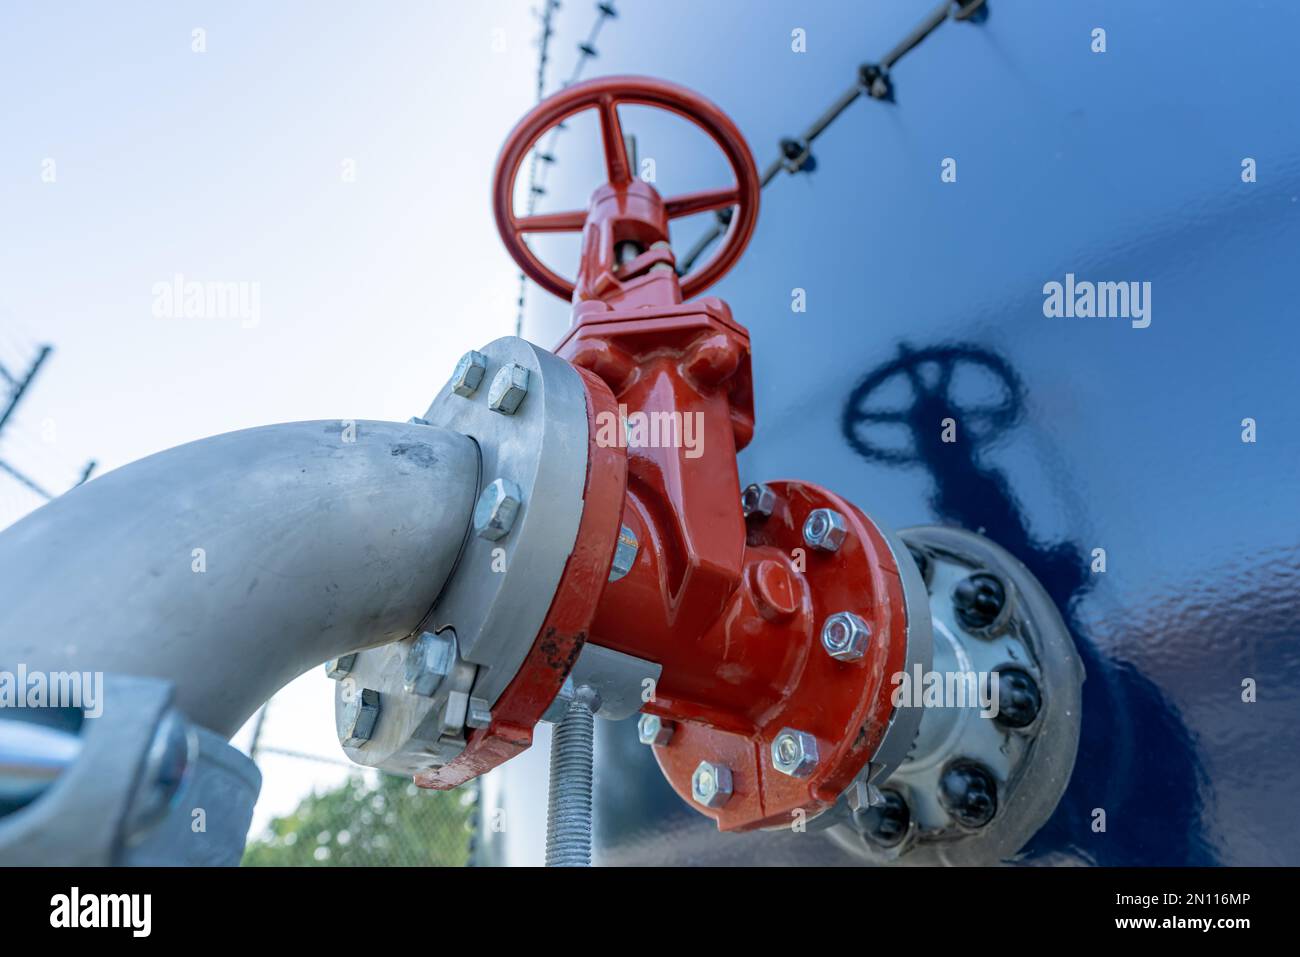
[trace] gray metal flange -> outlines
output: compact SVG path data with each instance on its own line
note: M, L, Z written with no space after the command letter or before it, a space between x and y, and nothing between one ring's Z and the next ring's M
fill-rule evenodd
M877 525L891 551L900 575L906 607L906 641L905 666L909 671L919 668L926 671L931 667L934 639L925 577L913 556L897 534ZM918 709L904 708L895 710L883 740L869 764L860 776L869 788L876 788L894 772L905 760L918 733L922 715Z
M341 743L353 762L407 775L446 764L464 749L466 728L488 723L491 707L516 674L542 626L576 538L582 512L588 450L587 393L578 373L565 361L522 339L507 336L465 356L420 421L460 432L475 440L481 457L477 505L455 568L420 629L404 640L348 656L352 660L333 663L332 676L338 679L336 718ZM424 668L424 681L410 682Z
M1003 691L996 717L976 703L963 707L920 707L921 720L907 757L889 778L871 778L876 805L837 815L841 822L826 830L830 837L874 864L992 864L1011 859L1050 817L1066 787L1075 761L1080 727L1083 668L1071 636L1049 596L1025 566L999 546L978 535L955 528L922 525L898 533L917 560L929 592L934 641L932 673L947 682L949 676L973 675L986 690L994 680Z

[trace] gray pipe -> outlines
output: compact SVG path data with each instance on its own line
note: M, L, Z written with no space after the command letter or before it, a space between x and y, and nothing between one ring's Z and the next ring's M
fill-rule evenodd
M177 685L176 705L197 723L229 737L268 697L293 678L331 657L405 637L420 623L452 570L470 519L477 484L478 452L470 438L440 427L374 422L313 421L277 425L220 435L165 451L102 476L41 508L0 534L0 668L50 672L112 672L168 678Z

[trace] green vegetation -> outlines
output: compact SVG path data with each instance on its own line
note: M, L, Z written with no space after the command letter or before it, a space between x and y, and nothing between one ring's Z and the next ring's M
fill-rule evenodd
M273 819L265 836L248 843L242 863L247 866L465 866L468 857L471 813L470 791L440 792L417 788L409 779L382 774L375 786L355 775L339 788L307 797L290 816Z

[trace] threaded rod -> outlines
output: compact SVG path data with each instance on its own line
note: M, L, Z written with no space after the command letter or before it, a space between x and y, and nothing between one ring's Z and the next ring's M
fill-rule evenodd
M578 867L590 866L592 843L592 803L594 736L594 718L588 689L582 688L570 703L566 714L554 728L551 748L546 860L547 867L561 866Z

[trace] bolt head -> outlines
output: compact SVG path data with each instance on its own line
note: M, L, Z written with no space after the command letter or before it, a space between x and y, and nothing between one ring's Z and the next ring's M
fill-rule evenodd
M863 806L855 809L854 822L859 831L875 843L884 847L894 847L901 843L907 835L911 819L910 809L904 797L895 789L886 789L881 794L881 800L877 805Z
M1026 671L1016 668L1006 668L994 673L988 680L998 682L998 712L994 719L999 726L1015 729L1022 729L1032 724L1039 714L1042 704L1041 692L1036 682Z
M726 766L703 760L695 770L692 777L692 795L696 802L706 807L716 808L724 806L732 795L733 783L731 770Z
M405 663L404 688L407 692L429 697L435 693L444 678L452 672L456 658L456 644L451 632L440 634L424 632L412 644L408 651Z
M620 579L630 572L635 562L639 548L638 540L632 530L626 526L621 526L613 562L608 577L608 581L613 582Z
M782 729L773 740L770 747L771 758L773 766L778 772L794 777L808 777L817 765L819 758L817 741L815 737L805 732L787 727Z
M638 721L638 736L641 744L662 746L669 744L675 729L674 722L662 720L659 716L650 714L643 714Z
M953 590L953 602L956 615L962 625L968 629L979 630L990 627L996 622L1006 603L1006 591L1001 581L991 574L980 572L969 576L957 583Z
M353 653L331 659L325 663L325 672L328 677L334 680L339 680L348 675L354 667L357 655Z
M742 511L745 518L765 518L771 515L775 508L777 501L777 495L765 484L749 484L742 492L741 499Z
M803 538L808 546L818 550L832 552L837 551L847 535L847 528L843 515L831 509L819 508L809 513L803 527Z
M360 688L344 700L338 718L337 730L341 743L346 747L359 747L371 738L380 713L380 695L378 691L368 688Z
M506 415L514 415L527 395L530 375L528 369L521 365L512 362L504 365L498 371L489 387L488 402L490 410Z
M949 815L960 824L969 828L980 828L987 825L995 816L997 809L997 784L991 773L983 766L973 762L965 762L952 765L945 770L940 778L938 795L940 804Z
M829 616L824 623L821 633L821 640L824 648L833 658L843 661L860 660L866 653L871 635L871 629L867 622L859 616L851 612L843 611Z
M483 489L474 510L474 524L476 532L481 538L494 541L504 538L512 528L522 502L522 493L517 484L508 479L498 478Z
M453 373L450 383L451 388L454 394L464 397L470 397L477 391L484 377L486 369L486 358L482 353L472 350L463 355L458 362Z

